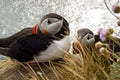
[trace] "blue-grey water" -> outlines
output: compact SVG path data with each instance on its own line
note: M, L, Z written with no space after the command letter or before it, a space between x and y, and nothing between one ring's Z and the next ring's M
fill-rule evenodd
M98 27L103 27L116 26L116 18L112 16L106 8L104 4L103 0L0 0L0 38L4 38L9 36L17 32L26 27L32 26L38 22L42 16L43 16L48 13L54 12L59 14L66 18L70 24L71 36L72 39L73 37L73 36L79 28L81 28L86 27L90 29L96 33ZM109 7L111 7L111 5L115 3L116 0L107 0ZM0 60L4 59L3 58L0 54Z

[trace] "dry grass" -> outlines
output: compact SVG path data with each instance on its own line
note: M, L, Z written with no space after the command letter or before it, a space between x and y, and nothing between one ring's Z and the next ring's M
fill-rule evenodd
M120 80L120 64L115 62L114 62L112 66L110 60L111 59L104 55L104 56L97 51L98 50L93 49L83 48L80 43L80 47L81 53L77 55L69 54L69 52L67 52L65 57L61 60L57 61L51 61L47 63L43 63L39 64L36 59L37 65L37 70L32 66L28 64L24 65L20 63L28 72L27 75L23 75L22 72L19 71L20 75L26 80ZM117 58L119 59L118 55Z

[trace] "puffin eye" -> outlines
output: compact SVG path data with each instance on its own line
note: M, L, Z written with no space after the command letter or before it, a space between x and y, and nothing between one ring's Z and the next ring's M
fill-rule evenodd
M52 23L48 18L48 24L51 24Z
M87 39L90 39L90 36L88 36Z
M88 40L94 37L93 36L92 34L91 34L89 34L87 38Z

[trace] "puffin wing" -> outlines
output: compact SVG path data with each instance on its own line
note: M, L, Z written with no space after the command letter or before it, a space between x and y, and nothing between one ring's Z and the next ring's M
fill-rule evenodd
M33 59L33 55L37 54L42 51L46 50L51 43L50 39L48 38L49 37L41 34L37 34L39 35L30 35L23 37L20 38L16 41L10 46L10 52L9 56L13 58L18 60L19 61L24 62L29 61Z

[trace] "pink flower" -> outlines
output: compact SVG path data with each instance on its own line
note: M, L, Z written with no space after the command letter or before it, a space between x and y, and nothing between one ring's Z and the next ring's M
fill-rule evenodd
M98 30L98 34L101 40L104 41L106 40L107 35L109 31L109 29L107 29L99 28Z
M105 41L107 36L108 30L109 29L105 29L101 31L99 37L100 35L100 39L103 41Z
M99 28L97 32L99 35L103 29L104 28Z

